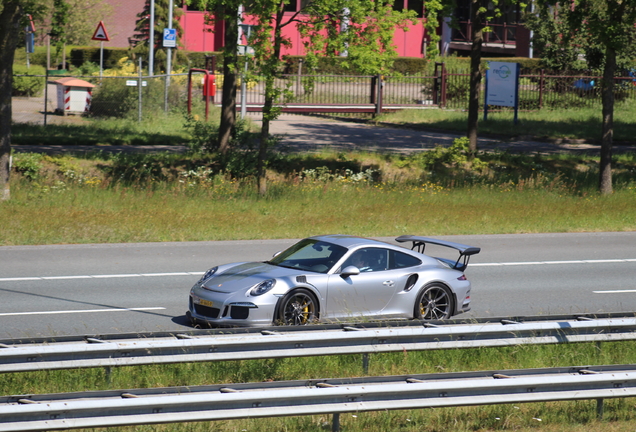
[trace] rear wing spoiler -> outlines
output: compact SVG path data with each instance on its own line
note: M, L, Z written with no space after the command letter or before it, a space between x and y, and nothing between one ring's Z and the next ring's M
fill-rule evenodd
M450 248L459 251L459 258L454 262L451 260L441 258L437 258L449 264L452 268L460 271L464 271L468 265L471 256L477 254L481 251L481 248L447 241L443 240L417 236L411 235L404 235L394 239L399 243L412 242L411 250L415 250L420 253L424 253L426 244L432 244Z

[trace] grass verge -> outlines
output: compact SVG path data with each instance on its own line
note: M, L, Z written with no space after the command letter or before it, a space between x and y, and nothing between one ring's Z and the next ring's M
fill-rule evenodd
M490 112L487 122L480 116L479 133L513 138L520 137L527 137L539 139L577 139L586 140L591 142L600 141L602 128L602 106L595 107L563 110L551 110L547 109L528 112L520 112L518 125L513 123L513 113L510 109L497 112ZM384 114L377 117L375 121L451 131L462 134L466 132L467 112L461 111L430 109L432 110L405 110L390 114ZM616 103L614 114L614 140L616 145L636 142L636 106L632 103Z

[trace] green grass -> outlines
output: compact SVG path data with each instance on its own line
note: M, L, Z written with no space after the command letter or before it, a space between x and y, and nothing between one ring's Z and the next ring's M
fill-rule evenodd
M12 125L12 144L33 145L62 145L66 146L85 145L169 145L182 144L190 139L183 127L183 116L179 114L165 115L161 112L158 117L139 123L135 120L115 119L88 119L70 124L48 124L47 126L19 123Z
M0 216L5 222L0 233L0 245L82 243L101 243L296 238L323 233L345 233L368 236L479 234L599 231L630 231L636 229L636 154L619 155L615 162L615 192L609 197L596 193L598 159L591 156L484 154L480 163L487 167L478 171L470 169L463 162L428 165L418 156L404 157L356 153L345 154L293 155L272 162L267 195L258 196L252 179L234 179L216 170L214 159L206 156L165 154L112 156L96 153L87 158L33 154L15 154L11 199L0 204Z
M561 138L582 139L593 141L601 139L601 105L591 108L554 110L544 109L539 111L525 112L519 112L519 123L514 125L512 111L493 112L489 113L488 120L483 122L483 114L480 113L479 132L483 134L494 134L499 136L520 137L534 137L544 139L557 139ZM431 110L406 110L391 114L384 114L378 117L376 121L407 125L415 127L427 127L458 132L462 134L466 132L467 112L459 111L429 109ZM632 102L616 103L614 114L614 139L619 146L621 142L636 143L636 105Z

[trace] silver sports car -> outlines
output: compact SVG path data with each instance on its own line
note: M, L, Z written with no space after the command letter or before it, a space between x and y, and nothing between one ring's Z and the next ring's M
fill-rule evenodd
M470 297L471 285L464 275L470 256L480 253L480 248L430 238L408 235L396 238L397 243L411 243L412 249L375 240L345 235L324 235L304 239L265 262L247 262L227 264L214 267L206 272L190 291L188 316L193 324L201 323L216 326L304 325L319 321L324 322L344 321L362 317L366 319L409 319L440 320L470 310ZM428 243L458 250L460 256L457 260L430 257L423 252Z

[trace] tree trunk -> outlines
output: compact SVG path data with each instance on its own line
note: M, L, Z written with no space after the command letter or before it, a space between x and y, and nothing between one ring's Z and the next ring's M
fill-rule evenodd
M219 151L226 154L229 149L231 136L234 131L236 120L237 77L238 69L238 26L237 17L239 13L237 4L232 4L232 8L226 5L222 16L229 17L225 21L225 43L223 65L223 72L224 76L222 96L222 102L221 117L219 129Z
M471 37L472 42L471 51L470 73L468 119L467 132L467 136L469 140L469 151L473 157L477 150L478 127L479 109L479 101L482 76L480 68L482 43L483 43L483 31L482 16L478 9L481 7L481 0L471 0L471 22L472 26Z
M20 34L19 25L22 14L22 9L18 0L5 1L0 17L0 200L8 200L10 196L10 183L11 133L12 107L12 88L14 55Z
M600 160L600 166L599 189L600 193L606 195L612 193L612 171L611 164L612 156L613 134L614 93L614 76L616 68L616 51L612 48L608 46L606 49L605 63L603 75L602 102L602 136Z
M267 190L266 177L266 165L267 149L269 141L270 119L272 115L273 101L272 91L274 84L274 76L267 76L265 84L265 100L262 113L262 124L259 143L259 148L257 164L257 191L259 195L265 195Z
M279 62L283 40L281 24L282 23L285 3L281 0L274 27L274 34L272 58L269 62L269 72L265 81L265 100L262 113L262 124L257 165L257 191L259 195L263 195L267 192L266 177L266 166L267 148L269 144L269 139L270 121L274 119L277 115L274 111L274 99L276 94L275 89L276 68Z

